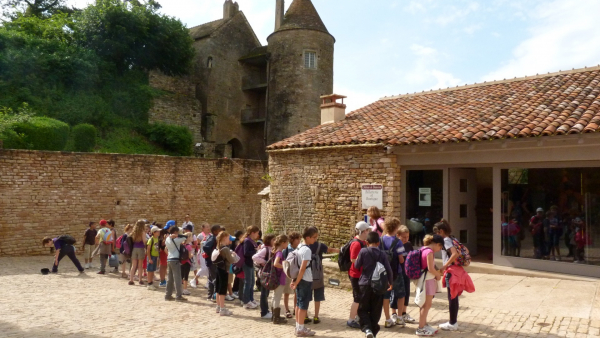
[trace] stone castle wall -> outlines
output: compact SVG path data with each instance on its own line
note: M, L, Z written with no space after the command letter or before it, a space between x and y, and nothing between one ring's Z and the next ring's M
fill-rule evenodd
M308 225L316 225L320 231L320 240L329 245L339 248L353 236L355 223L362 219L366 212L361 205L361 184L380 184L384 185L383 200L383 215L400 217L400 188L401 172L393 154L387 154L383 146L370 147L334 147L318 150L270 151L269 172L272 179L269 198L269 220L276 232L300 231Z
M243 160L212 160L192 158L159 156L48 152L13 150L0 150L0 256L15 256L45 254L49 251L41 247L42 237L71 234L81 243L88 221L98 221L103 218L115 220L118 225L135 222L139 217L164 224L169 218L182 222L185 214L190 212L192 221L198 225L203 221L222 224L231 232L260 222L261 202L258 194L267 184L261 177L265 171L266 162Z

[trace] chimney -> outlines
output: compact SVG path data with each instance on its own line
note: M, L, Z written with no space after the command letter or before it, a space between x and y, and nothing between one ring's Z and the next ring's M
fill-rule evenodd
M232 18L238 11L239 13L239 6L236 1L235 3L231 0L226 0L223 6L223 19L227 20L228 19Z
M333 94L325 95L320 97L322 101L321 108L321 124L334 123L345 119L345 112L346 106L342 101L347 97L341 95ZM336 101L341 98L341 103Z
M275 25L275 31L279 29L283 22L284 14L284 6L285 8L284 0L276 0L276 6Z

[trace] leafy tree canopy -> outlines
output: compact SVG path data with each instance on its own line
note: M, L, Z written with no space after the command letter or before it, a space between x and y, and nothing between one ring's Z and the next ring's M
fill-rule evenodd
M7 18L14 19L19 15L40 17L49 17L59 12L68 13L73 13L75 9L66 5L66 0L2 0L0 7L2 10L2 14Z

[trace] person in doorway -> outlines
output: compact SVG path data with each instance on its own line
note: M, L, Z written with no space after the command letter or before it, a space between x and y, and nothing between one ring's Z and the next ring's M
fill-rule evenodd
M291 289L290 285L292 280L289 278L286 279L286 286L284 290L284 304L286 312L286 318L294 318L295 314L295 310L293 316L289 308L289 297L292 293L294 295L294 299L293 304L297 304L297 298L295 292ZM301 234L297 232L292 232L289 236L289 243L287 248L283 250L283 260L286 260L289 253L297 249L301 241Z
M64 256L68 256L80 273L84 273L85 271L81 265L75 254L75 246L74 248L75 240L72 236L64 235L56 238L45 237L42 241L42 245L45 247L54 248L55 250L54 263L51 272L56 274L58 271L58 267L60 262Z
M348 272L349 278L352 286L353 302L351 306L349 319L346 323L348 327L360 329L360 325L357 320L357 316L360 300L360 288L358 283L362 272L362 270L355 267L355 263L361 249L367 247L366 240L371 228L366 222L362 221L356 224L355 229L356 236L350 246L350 257L352 264Z
M430 308L431 308L433 299L437 291L437 281L441 279L442 275L435 267L435 263L434 254L442 250L444 246L444 238L439 235L436 234L432 235L426 235L423 241L424 247L420 248L421 256L421 266L426 267L427 275L425 276L424 285L426 297L423 305L420 309L419 325L415 335L422 336L432 336L438 332L437 330L427 324L427 319Z
M179 236L179 229L176 225L169 228L169 235L166 239L165 243L168 254L168 280L166 290L165 300L170 301L174 300L179 301L187 301L187 299L182 296L182 287L181 266L179 254L180 245L184 245L184 243L187 238L184 236ZM176 292L176 296L174 299L172 296L174 289Z
M405 323L402 317L394 316L390 316L390 300L393 294L397 307L402 307L404 303L405 293L405 285L401 266L404 262L404 255L405 249L402 240L396 236L398 229L401 225L399 219L392 217L384 222L384 231L385 235L381 238L380 248L382 252L386 253L387 259L392 258L389 262L392 272L389 276L393 287L392 290L387 291L383 298L382 304L386 320L384 325L386 329L397 325L404 328Z
M362 269L359 281L360 299L358 313L361 329L365 334L366 338L372 338L376 337L380 330L379 319L380 321L383 302L383 296L376 293L372 288L370 282L378 262L384 266L388 276L393 276L393 271L384 252L379 249L380 245L380 236L375 232L370 232L367 237L368 248L362 248L354 264L357 269ZM389 292L393 287L389 284Z
M536 211L536 215L531 218L529 225L533 240L534 252L534 258L541 259L543 254L543 248L544 244L543 235L543 224L545 217L544 209L540 207Z
M291 288L296 291L297 298L296 311L296 330L295 332L297 337L304 337L315 336L317 333L304 326L304 321L307 315L309 304L312 299L312 283L313 281L311 269L307 267L312 259L312 254L309 247L312 244L318 239L318 231L316 227L311 226L304 229L303 234L304 243L299 246L298 251L299 261L301 261L300 268L297 278L291 282Z
M550 259L557 261L561 261L560 244L560 239L562 236L563 230L557 217L557 213L558 211L556 206L552 206L550 210L547 212L547 216L544 222L544 228L547 232L546 243L548 248L546 254L550 255Z
M382 235L383 231L383 226L384 220L381 216L380 210L376 207L372 206L368 208L367 213L369 224L371 227L371 231L376 232L380 236Z
M578 263L585 264L586 260L585 248L590 244L590 240L589 235L584 228L585 224L579 217L574 220L575 227L574 233L575 232L574 238L575 244L575 250L574 263Z
M335 253L339 253L339 249L328 247L325 243L319 242L317 236L317 241L309 246L313 257L311 267L315 267L320 266L321 268L317 270L313 269L313 289L314 313L314 317L312 320L314 324L318 324L321 322L319 318L320 308L321 302L325 301L325 288L323 270L322 268L323 254ZM311 322L311 319L307 317L305 320L305 324ZM315 275L316 272L320 275Z
M85 263L84 268L89 269L93 267L92 264L93 255L92 254L95 248L95 238L97 234L96 226L96 222L89 222L88 229L85 230L82 250L84 253L84 257Z

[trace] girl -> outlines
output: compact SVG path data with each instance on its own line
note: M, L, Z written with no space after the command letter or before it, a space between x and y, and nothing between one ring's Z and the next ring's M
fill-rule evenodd
M242 302L244 304L244 308L249 309L255 309L259 305L255 303L253 293L255 281L254 269L252 257L256 252L257 245L256 241L259 237L259 228L256 226L249 226L246 231L245 235L242 238L242 240L244 259L243 271L244 275L244 282Z
M144 286L143 277L143 262L145 258L146 254L145 246L146 240L146 234L145 232L146 224L144 220L138 220L134 226L132 233L130 237L133 244L133 249L131 255L131 263L130 278L129 285L134 285L134 277L137 269L138 272L139 284Z
M235 253L228 247L231 243L228 232L222 231L217 236L217 247L216 251L218 252L217 257L213 262L217 267L216 285L217 295L217 305L216 312L220 314L220 316L231 316L232 312L225 308L225 297L227 293L228 279L229 271L231 264L236 263L239 259Z
M273 265L277 274L279 277L279 285L276 290L275 288L272 306L273 310L273 316L272 320L273 324L283 324L287 323L287 319L281 316L281 311L280 304L281 298L286 286L287 281L287 277L283 272L283 268L282 263L284 259L283 254L283 250L287 248L288 242L288 237L285 235L279 235L274 240L272 253L275 255L275 260Z
M432 336L438 331L427 324L427 316L432 304L432 301L437 291L437 281L441 279L441 272L435 269L435 264L434 253L438 252L443 249L444 242L444 238L436 234L434 235L426 235L423 241L424 246L421 249L421 260L422 266L427 266L427 274L424 282L425 286L426 299L424 304L420 310L419 325L415 335L422 336Z
M443 265L441 271L446 271L455 261L458 258L459 254L453 243L451 236L451 228L449 224L446 220L443 219L435 225L438 230L438 234L444 238L444 247L442 251ZM457 318L459 307L459 302L458 295L456 298L452 299L451 295L450 282L452 275L449 271L445 275L448 294L450 321L439 326L442 330L454 331L458 329Z
M234 299L239 299L239 291L241 283L241 279L234 275L234 280L232 288L232 293L229 295ZM244 232L239 230L234 233L234 235L235 239L230 246L230 247L233 251L238 246L241 241L241 238L244 233ZM230 274L233 274L233 270L230 270Z
M260 251L252 257L254 264L260 269L266 265L270 258L271 254L271 244L276 235L268 234L263 237L263 245ZM272 319L272 314L269 310L268 301L268 297L270 292L271 291L261 284L260 291L261 289L260 302L261 314L261 318L266 319Z
M384 220L381 216L380 210L376 207L375 206L371 206L367 211L367 215L368 215L371 228L373 232L377 232L379 236L381 236L383 232L383 226Z
M166 245L165 241L169 234L168 230L163 229L162 225L158 224L157 226L162 229L161 230L159 237L159 260L160 264L159 271L159 277L160 281L159 286L162 287L166 287L167 282L166 281L166 277L168 265L167 257L168 259L168 253L166 249Z
M123 247L123 243L128 240L128 236L130 236L133 227L131 224L127 224L124 228L124 232L123 237L121 243L121 248L120 261L122 268L122 277L124 278L128 278L126 265L129 262L131 265L131 256L128 256L123 253L124 248Z
M199 244L198 254L196 258L198 263L199 269L194 279L195 280L194 285L198 283L200 277L208 277L208 270L205 259L202 254L202 249L206 241L210 235L210 224L206 222L201 224L201 233L197 236L197 240Z
M193 256L193 246L192 248L193 237L191 231L184 234L187 238L183 244L188 251L189 255L188 259L181 264L181 272L183 284L183 288L182 295L189 295L192 293L188 289L188 283L190 271L193 264L192 258Z

